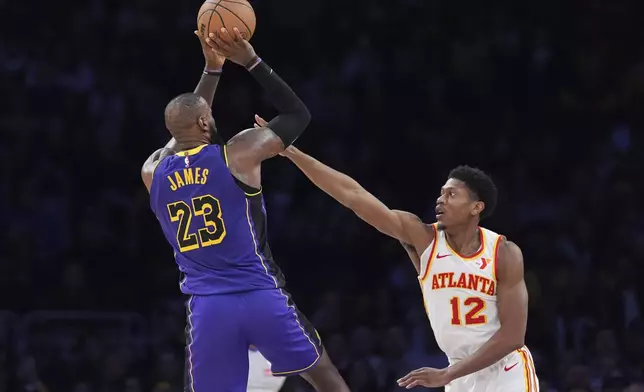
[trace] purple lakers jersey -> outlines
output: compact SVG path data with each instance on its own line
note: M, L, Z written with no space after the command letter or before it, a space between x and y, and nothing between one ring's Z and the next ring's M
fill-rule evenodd
M165 158L156 167L150 192L151 207L160 223L165 237L174 249L176 262L182 274L180 286L183 293L202 295L232 293L283 287L283 276L273 261L266 235L266 218L264 202L261 192L242 183L232 176L227 165L226 147L217 145L202 145Z

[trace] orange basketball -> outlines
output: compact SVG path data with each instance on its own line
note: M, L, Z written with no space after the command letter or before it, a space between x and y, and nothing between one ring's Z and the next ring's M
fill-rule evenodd
M208 0L204 2L199 10L197 20L197 29L202 37L207 37L209 33L217 33L223 26L230 31L235 27L238 28L243 37L249 41L255 31L256 23L256 17L253 9L247 0Z

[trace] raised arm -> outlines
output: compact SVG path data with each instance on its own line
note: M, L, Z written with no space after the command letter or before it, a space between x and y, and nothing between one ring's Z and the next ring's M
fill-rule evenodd
M264 62L257 56L253 48L241 35L235 27L231 33L223 28L217 35L211 33L206 42L230 60L245 67L251 75L262 87L279 114L264 127L253 128L242 131L230 140L227 145L227 153L230 169L233 175L245 183L256 188L260 188L260 166L261 162L280 153L298 138L308 125L311 117L307 107L284 81Z
M220 78L222 72L222 68L225 61L225 57L218 53L206 43L204 39L198 34L198 30L193 33L199 38L205 60L205 67L198 83L194 91L194 93L199 95L205 99L210 107L212 107L214 97ZM156 167L161 160L170 155L176 153L176 141L173 137L163 148L159 149L149 156L142 166L141 175L144 183L149 192L151 186L153 174Z
M413 246L417 251L422 252L433 240L433 231L430 226L423 223L416 215L404 211L391 210L372 194L367 191L356 181L350 177L327 166L314 158L291 146L282 154L288 158L318 187L346 207L352 210L363 220L383 233Z
M194 33L199 39L205 59L205 67L198 83L194 91L194 93L199 95L204 98L210 107L212 108L215 93L218 86L224 63L226 58L217 52L214 48L210 47L199 33L195 29ZM176 140L173 138L163 147L172 150L176 153Z

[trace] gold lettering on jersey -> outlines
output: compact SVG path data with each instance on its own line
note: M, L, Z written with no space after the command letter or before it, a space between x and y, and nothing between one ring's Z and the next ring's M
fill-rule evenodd
M182 177L179 172L175 172L175 180L178 188L185 186L185 183Z
M170 188L172 191L176 191L178 189L177 186L172 179L171 176L167 176L168 181L169 179L170 184Z
M199 167L191 167L189 168L185 168L181 171L177 171L172 175L168 175L167 178L169 182L170 190L175 191L178 189L187 185L202 185L206 184L208 177L209 173L209 169L203 169Z
M483 276L466 273L462 273L456 277L454 272L446 272L444 273L432 274L432 290L451 288L467 289L477 291L492 296L496 294L496 286L495 281Z
M194 184L194 180L193 171L190 169L192 168L185 168L183 171L183 176L185 180L186 185L192 185Z

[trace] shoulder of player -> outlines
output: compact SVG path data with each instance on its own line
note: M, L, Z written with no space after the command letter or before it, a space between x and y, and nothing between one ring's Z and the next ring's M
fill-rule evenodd
M230 139L226 145L230 162L241 170L247 170L259 164L262 160L280 153L284 148L282 141L275 134L271 129L263 127L261 128L250 128L242 131Z
M515 243L509 240L504 236L500 236L498 250L498 256L507 259L507 258L517 260L522 262L523 258L521 248Z
M506 279L514 280L523 278L523 255L520 247L515 243L506 239L505 237L501 237L499 243L495 260L498 276L501 280Z
M235 135L228 141L227 146L229 150L239 148L248 147L248 145L262 145L272 141L277 141L281 144L281 140L277 136L270 128L261 127L259 128L251 128L243 130ZM282 145L280 149L284 149Z
M436 229L435 224L428 224L422 221L417 215L404 211L396 210L392 210L400 219L403 229L406 233L408 238L414 243L412 244L417 250L421 251L431 244L436 235Z
M392 210L392 212L398 216L402 224L407 228L414 230L423 229L427 231L432 231L432 226L425 223L416 215L405 211L397 210Z
M155 168L163 159L174 154L174 152L171 148L162 147L154 152L147 158L142 167L142 170L147 170Z
M141 175L146 187L150 188L154 174L159 166L166 158L175 154L175 152L171 149L165 147L155 151L154 153L149 156L142 166L141 171Z

